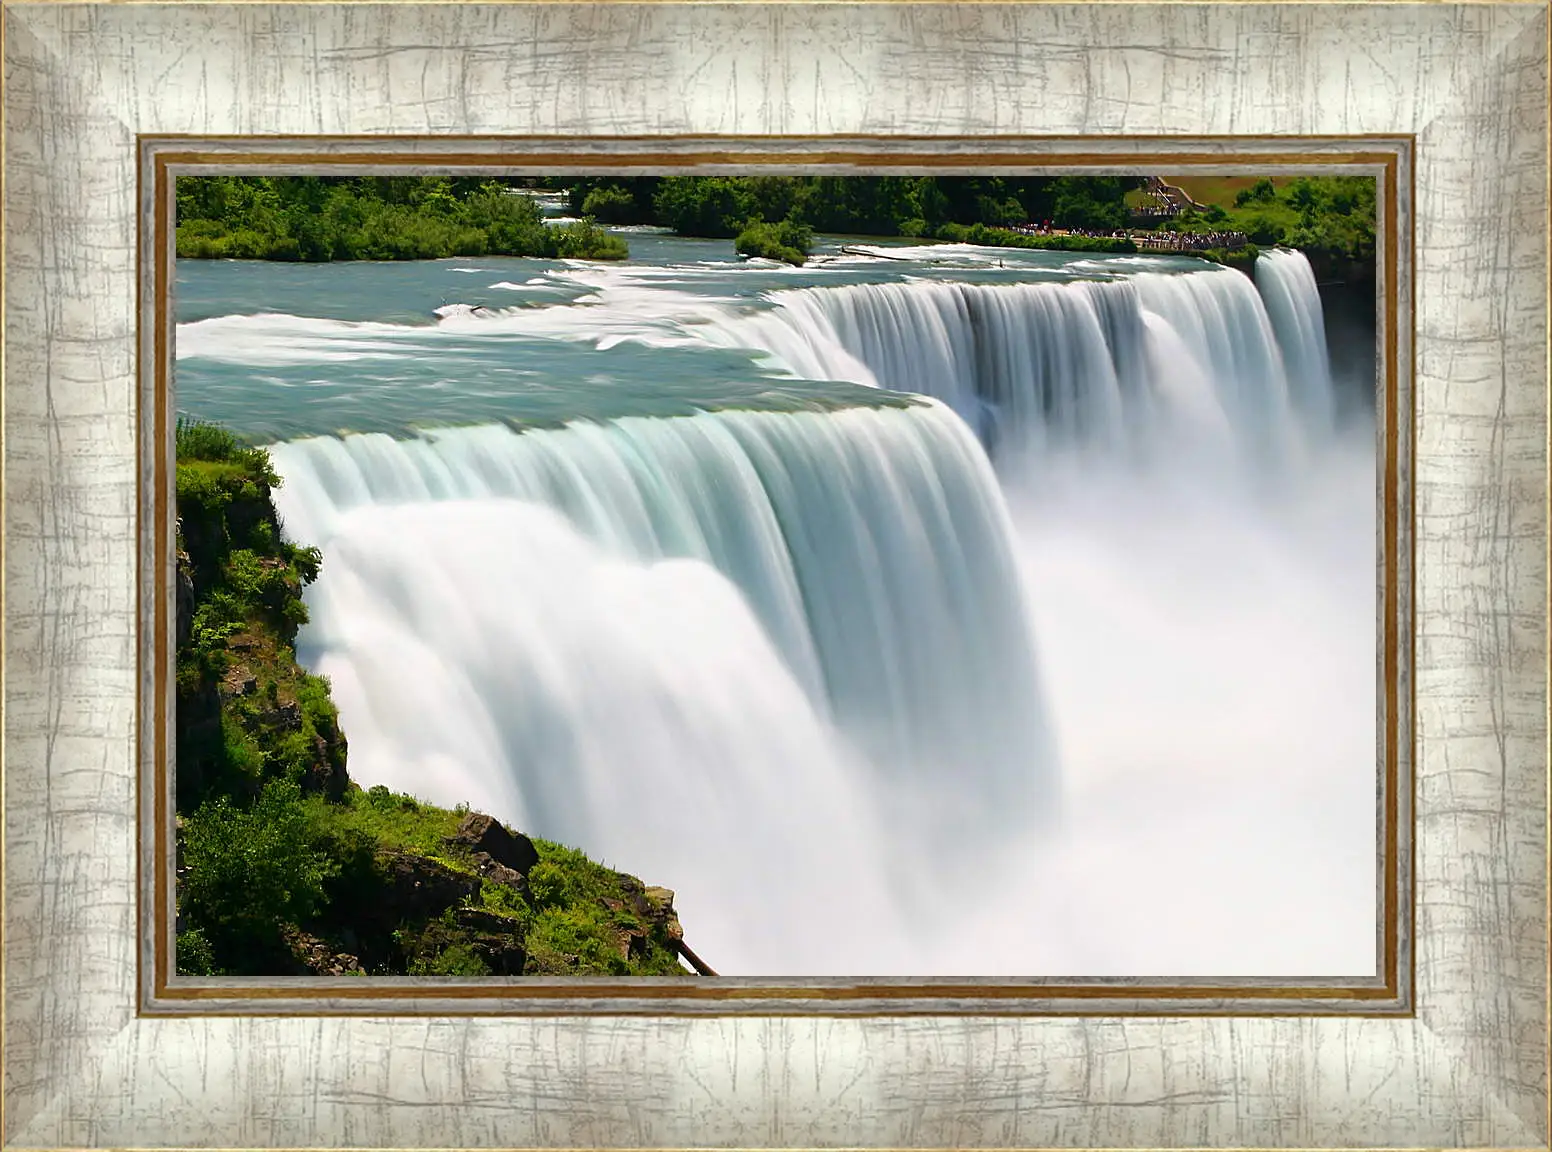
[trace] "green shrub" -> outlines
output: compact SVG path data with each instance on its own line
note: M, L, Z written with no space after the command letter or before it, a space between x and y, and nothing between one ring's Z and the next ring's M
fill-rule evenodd
M551 907L538 912L527 936L527 947L530 955L541 957L549 956L576 957L576 971L582 974L624 975L630 972L629 962L619 953L617 935L611 928L603 911L583 906L574 908Z
M636 214L635 197L628 191L616 184L591 189L582 201L581 212L586 216L595 218L606 223L628 223Z
M516 890L505 885L484 882L481 889L481 905L486 910L518 920L525 928L532 922L533 910Z
M177 933L174 953L177 972L185 975L208 976L224 974L216 962L212 948L202 929L194 928Z
M563 259L596 260L620 260L628 257L628 248L623 240L609 234L589 218L575 223L549 227L555 257Z
M191 928L196 928L208 942L215 961L228 968L252 963L254 957L275 957L284 953L281 926L302 923L322 906L325 883L337 869L332 861L313 847L313 830L298 786L280 779L266 785L255 803L245 811L223 796L207 802L182 821L182 856L186 870L178 892L180 907Z
M474 977L490 975L490 969L468 944L453 943L431 958L415 958L408 966L408 976L451 976Z
M542 859L531 868L528 877L528 886L534 909L541 911L550 910L584 902L593 894L584 872L574 867L567 867L563 862Z
M1259 179L1249 189L1243 189L1236 195L1235 200L1236 207L1243 207L1250 204L1275 202L1276 193L1273 181L1269 178L1264 177Z
M805 263L812 240L812 229L793 220L784 220L774 225L758 221L751 222L735 239L735 250L743 255L778 260L799 266Z

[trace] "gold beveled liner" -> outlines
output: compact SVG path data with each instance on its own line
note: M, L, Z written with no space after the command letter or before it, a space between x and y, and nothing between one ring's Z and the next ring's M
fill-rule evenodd
M501 1011L496 1001L617 1000L677 1000L683 1012L716 1012L711 1005L724 1001L919 1001L925 998L1079 1003L1149 1001L1261 1001L1281 1015L1311 1016L1349 1014L1335 1007L1307 1002L1376 1003L1369 1014L1412 1015L1411 972L1403 989L1400 969L1399 734L1415 732L1415 676L1404 726L1398 709L1400 570L1396 544L1399 525L1399 393L1398 258L1401 252L1398 172L1403 146L1410 157L1415 138L1392 135L1383 137L1298 137L1288 143L1388 141L1399 146L1391 151L1245 153L1231 156L1188 150L1130 154L1094 152L1047 153L980 151L971 154L850 152L783 153L708 148L691 153L462 152L416 153L370 151L371 142L355 137L158 136L139 140L143 160L148 152L153 160L154 235L141 241L153 244L154 331L152 335L154 402L150 448L157 453L152 504L154 580L152 586L154 819L153 980L148 1004L142 971L139 1014L190 1013L189 1009L155 1008L156 1002L220 1001L219 1015L312 1015L366 1010L370 1001L488 1001L490 1013ZM810 982L795 986L773 982L763 986L692 982L648 982L640 978L577 979L559 982L445 984L431 979L415 986L350 980L343 984L299 977L293 986L169 982L172 886L167 873L170 811L167 698L171 601L167 453L169 438L170 355L169 288L173 258L171 167L217 167L224 172L267 168L494 169L549 173L655 169L667 172L716 166L825 167L882 170L958 169L971 173L996 168L1027 170L1064 168L1180 170L1186 168L1349 168L1360 166L1381 167L1384 212L1383 461L1381 526L1384 557L1381 636L1385 701L1381 978L1354 979L1346 984L1289 986L1196 983L1175 986L1097 982L1015 984L1010 982L972 984L926 980L909 983ZM848 1015L1016 1014L1023 1015L1072 1014L1050 1003L1008 1004L1007 1009L980 1004L967 1008L915 1004L873 1013L851 1010ZM332 140L358 143L362 150L340 153L203 151L198 143L321 144ZM529 1012L673 1015L676 1005L604 1007L581 1003L554 1009L536 1004ZM384 137L383 144L446 143L490 137L393 137ZM315 1005L287 1010L274 1001L356 1001L361 1009ZM587 138L600 143L664 144L663 137ZM378 1015L422 1014L436 1009L429 1003L419 1009L384 1004ZM145 432L141 427L136 487L145 482ZM1106 1015L1161 1015L1165 1010L1103 1008ZM144 622L144 536L136 598ZM143 867L144 809L137 823L137 870ZM761 143L828 142L815 137L763 137ZM1191 1015L1244 1016L1245 1009L1204 1009ZM1408 203L1406 251L1412 251L1414 212ZM989 146L1013 144L1013 139L989 137L971 141ZM851 137L846 139L901 143L901 137ZM136 905L144 941L144 888ZM162 151L156 144L191 144L186 150ZM1408 419L1409 447L1415 447L1415 420ZM1415 581L1413 554L1405 565L1409 582ZM510 143L542 144L546 138L527 137ZM774 1003L760 1015L787 1015ZM1198 140L1247 141L1234 137L1194 137ZM230 1001L259 1001L251 1006L229 1007ZM146 499L142 490L136 507L143 514ZM1408 904L1415 905L1415 886L1409 885ZM1408 532L1409 552L1415 553L1414 535ZM909 143L932 143L931 138L915 137ZM136 745L146 754L143 730ZM1413 839L1408 837L1410 880ZM1407 489L1415 506L1415 482ZM1409 341L1408 373L1414 355ZM143 279L137 276L137 303ZM815 1008L791 1010L811 1015ZM692 1009L685 1001L706 1004Z

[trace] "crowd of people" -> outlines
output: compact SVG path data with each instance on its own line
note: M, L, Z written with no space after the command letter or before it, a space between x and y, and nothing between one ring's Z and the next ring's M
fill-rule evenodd
M1141 248L1150 248L1176 250L1197 250L1217 248L1241 248L1249 241L1246 233L1235 231L1211 231L1203 233L1178 233L1168 232L1132 233L1129 238Z
M1238 231L1212 231L1200 233L1150 232L1131 231L1126 229L1102 230L1075 228L1062 229L1054 227L1050 220L1016 226L1012 230L1028 236L1069 236L1100 239L1130 240L1142 249L1183 251L1243 247L1248 241L1246 234Z

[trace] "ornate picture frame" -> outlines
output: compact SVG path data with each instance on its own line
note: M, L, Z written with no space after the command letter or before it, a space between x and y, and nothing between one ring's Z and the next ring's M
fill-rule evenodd
M1547 4L1458 6L659 5L5 6L5 1140L19 1146L189 1145L564 1146L1547 1146ZM1077 165L1082 154L1124 167L1163 153L1206 168L1337 156L1386 174L1383 321L1388 450L1379 582L1394 641L1382 673L1382 903L1388 902L1380 978L1367 986L1094 983L1084 990L908 985L730 984L704 1005L558 986L535 998L398 988L399 1003L355 981L247 988L180 983L167 974L165 729L166 550L165 411L167 213L176 166L347 159L445 164L454 140L467 155L565 155L592 169L627 163L846 165Z

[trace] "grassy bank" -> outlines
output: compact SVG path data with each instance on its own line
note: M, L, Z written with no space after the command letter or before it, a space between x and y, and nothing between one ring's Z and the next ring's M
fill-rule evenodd
M1299 249L1308 257L1319 279L1337 279L1352 283L1373 282L1376 252L1376 181L1369 177L1293 177L1289 178L1171 177L1166 182L1179 186L1195 200L1208 206L1202 211L1190 210L1161 226L1160 230L1181 232L1242 231L1252 244L1262 247L1280 245Z
M307 615L301 592L320 573L320 553L285 540L270 495L280 482L265 453L208 424L180 424L177 433L177 967L183 974L560 975L684 975L673 894L592 861L576 850L510 830L482 813L438 807L378 787L362 790L347 774L347 746L327 682L297 665L294 640Z
M934 238L948 242L967 243L986 246L1041 250L1121 254L1137 252L1137 246L1129 240L1106 236L1054 235L1030 235L1007 229L990 227L979 224L969 226L950 224L936 229Z

